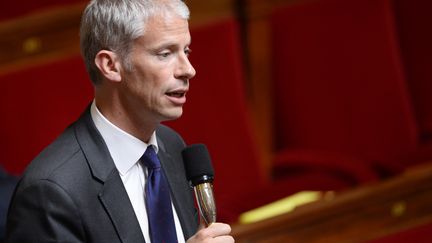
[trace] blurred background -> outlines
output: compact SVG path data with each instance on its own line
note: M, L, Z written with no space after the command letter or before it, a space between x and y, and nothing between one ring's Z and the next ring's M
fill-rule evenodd
M185 0L191 10L190 28L193 41L191 61L198 73L193 79L182 119L166 123L177 130L189 144L204 143L208 146L216 172L214 185L220 221L231 222L239 242L432 242L432 91L432 1L422 0ZM41 0L24 2L5 1L0 11L0 81L2 86L0 98L0 166L6 171L1 182L1 203L7 205L14 184L29 162L75 120L92 100L93 91L80 56L78 31L81 13L88 0ZM245 219L245 213L276 201L284 205L293 205L294 210L277 209L275 214L258 211L259 218ZM5 205L0 213L0 221L4 222L6 209ZM307 192L299 201L299 192Z

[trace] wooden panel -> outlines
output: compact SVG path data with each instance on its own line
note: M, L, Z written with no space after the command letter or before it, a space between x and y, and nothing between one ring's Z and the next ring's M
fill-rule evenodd
M432 223L432 175L432 163L424 167L415 169L400 176L376 185L370 185L340 194L330 199L324 200L301 207L290 213L253 224L233 226L233 233L237 242L306 242L310 243L319 242L364 242L414 227Z
M248 76L248 100L255 130L257 135L257 140L260 141L260 146L263 164L262 166L269 176L271 176L272 159L273 149L273 136L274 132L273 121L273 106L272 99L273 93L271 85L272 81L271 67L272 63L271 52L270 28L268 22L270 13L276 8L289 4L293 4L298 2L311 1L309 0L246 0L244 8L245 19L246 37Z
M317 0L247 0L247 6L245 6L247 9L248 14L250 19L259 18L264 18L269 15L271 11L282 6L285 6L289 4L295 4L300 2L315 1Z
M262 158L262 166L264 171L270 176L273 145L273 125L272 123L273 111L271 81L271 71L270 67L271 63L271 56L268 24L266 19L257 18L248 21L247 30L247 38L246 42L248 50L248 61L249 71L248 94L249 98L248 101L253 119L254 130L256 131L257 141L260 141L260 146Z
M78 31L80 19L80 14L83 8L83 4L70 6L66 8L58 8L17 19L0 23L0 36L3 36L0 40L0 74L20 69L39 62L44 62L58 58L65 55L70 55L79 53L79 44Z
M188 6L190 10L191 14L190 20L191 28L195 28L195 27L217 21L221 19L234 16L235 14L234 4L235 0L204 0L206 1L198 0L187 0L185 1Z

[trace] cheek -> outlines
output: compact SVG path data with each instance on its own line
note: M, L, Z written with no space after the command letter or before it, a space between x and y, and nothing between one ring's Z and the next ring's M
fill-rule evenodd
M145 93L149 96L153 96L154 97L158 96L163 95L166 90L168 83L173 80L172 69L172 64L164 63L145 62L145 63L142 62L135 66L135 70L133 74L134 78L134 85L136 89L139 89L138 93Z
M172 79L169 74L170 73L165 70L161 69L156 72L153 72L148 75L146 81L148 86L152 86L150 87L156 91L163 92L166 87L167 89L167 86L171 80Z

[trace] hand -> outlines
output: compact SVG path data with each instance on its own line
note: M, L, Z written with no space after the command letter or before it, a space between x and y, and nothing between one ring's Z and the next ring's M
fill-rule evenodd
M231 227L227 224L221 223L213 223L206 228L202 228L193 236L189 239L188 238L187 243L196 243L200 242L213 243L221 242L219 243L231 243L235 242L233 237L229 235L231 231Z

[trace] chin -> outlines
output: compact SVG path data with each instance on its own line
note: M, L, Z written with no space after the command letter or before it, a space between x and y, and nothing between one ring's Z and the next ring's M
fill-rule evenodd
M176 109L171 109L168 111L162 113L161 115L163 119L163 121L166 121L175 120L181 117L183 112L182 108L174 108Z

